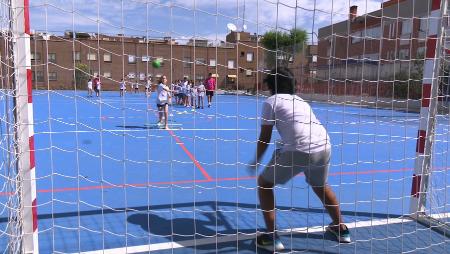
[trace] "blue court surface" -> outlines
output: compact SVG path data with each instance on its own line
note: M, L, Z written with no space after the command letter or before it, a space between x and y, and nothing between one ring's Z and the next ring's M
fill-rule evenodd
M255 247L255 234L264 228L256 190L256 176L245 167L254 155L259 131L259 115L264 97L236 95L217 95L211 108L192 110L179 106L170 107L170 130L159 129L155 124L157 120L154 93L149 99L142 94L127 94L123 99L115 92L104 92L100 98L87 98L84 92L50 91L34 91L34 120L39 223L39 247L42 253L146 253L153 250L159 253L266 253ZM450 248L449 239L403 216L409 214L409 200L414 163L419 114L400 111L311 102L314 112L329 132L333 146L329 182L338 196L345 219L351 231L353 244L339 244L322 229L331 221L301 175L285 185L276 187L277 223L282 240L289 252L320 253L409 253L448 253ZM440 116L437 121L434 167L436 174L432 177L439 203L429 205L430 213L449 212L449 188L448 117ZM6 214L1 214L0 229L6 231ZM263 163L268 162L275 145L271 144ZM7 236L0 237L0 246L6 245ZM8 195L1 195L0 202L5 203ZM279 137L275 132L272 143Z

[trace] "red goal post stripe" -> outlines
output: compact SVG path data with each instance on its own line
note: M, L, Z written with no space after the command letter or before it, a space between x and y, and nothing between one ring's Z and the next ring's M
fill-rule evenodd
M32 90L32 79L31 56L30 44L32 33L31 35L30 14L30 9L29 0L23 0L24 38L25 36L27 52L25 53L26 61L26 75L28 102L27 108L28 112L28 121L29 155L29 166L30 164L29 172L30 188L31 201L32 224L33 234L34 250L38 252L38 223L37 204L36 183L35 160L35 150L34 127L33 109Z
M437 98L432 98L432 90L433 82L435 83L434 67L437 60L436 55L440 53L436 48L439 39L438 35L441 28L440 23L441 11L441 0L432 0L431 5L429 19L430 17L428 35L426 43L426 49L423 73L422 93L419 126L419 130L417 134L416 149L416 156L415 169L411 191L411 196L418 199L421 189L421 183L422 167L424 160L425 144L429 134L427 131L429 122L430 106L431 100L435 99Z

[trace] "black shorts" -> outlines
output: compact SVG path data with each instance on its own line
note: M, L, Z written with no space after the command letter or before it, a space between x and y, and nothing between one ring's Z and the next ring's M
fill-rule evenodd
M214 91L206 91L206 95L209 96L214 96Z
M168 105L168 103L165 103L161 104L156 104L158 108L162 107L166 107L164 106Z

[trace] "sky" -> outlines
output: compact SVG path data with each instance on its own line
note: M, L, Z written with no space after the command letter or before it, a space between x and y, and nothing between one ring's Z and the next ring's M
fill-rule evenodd
M30 0L31 28L37 32L46 32L52 34L61 34L66 30L81 32L112 34L123 34L128 36L159 37L169 36L181 41L193 38L215 40L225 40L225 36L229 31L226 24L231 23L236 25L238 30L242 30L245 23L248 32L262 34L267 31L276 29L284 31L294 28L300 28L305 30L310 34L309 39L311 44L318 41L316 36L318 28L347 19L349 7L353 5L358 5L358 16L379 9L383 0L225 0L83 0Z

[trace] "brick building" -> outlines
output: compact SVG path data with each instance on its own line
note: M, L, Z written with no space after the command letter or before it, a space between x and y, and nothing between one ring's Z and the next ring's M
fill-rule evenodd
M430 21L429 17L432 1L426 0L390 0L381 4L381 9L361 16L357 16L357 5L350 8L348 20L333 24L319 29L318 34L318 42L317 78L312 92L319 93L330 93L338 95L361 95L391 97L399 80L411 84L420 83L425 47L427 27ZM411 89L409 94L410 98L420 98L420 89Z
M255 90L262 79L259 70L264 70L264 50L257 46L258 36L244 32L232 32L227 35L226 42L221 42L216 46L205 40L190 40L186 42L175 41L169 38L153 39L125 37L120 35L114 36L80 33L67 32L62 36L52 36L35 34L32 38L31 42L33 81L33 88L38 89L74 89L76 71L74 71L74 66L87 72L93 76L100 75L103 89L118 89L117 85L122 77L131 82L143 82L149 76L154 81L163 74L168 76L169 80L181 79L185 77L195 80L204 80L209 72L216 76L219 89ZM152 61L156 58L163 59L161 68L153 68ZM85 89L87 84L78 84L78 89Z

